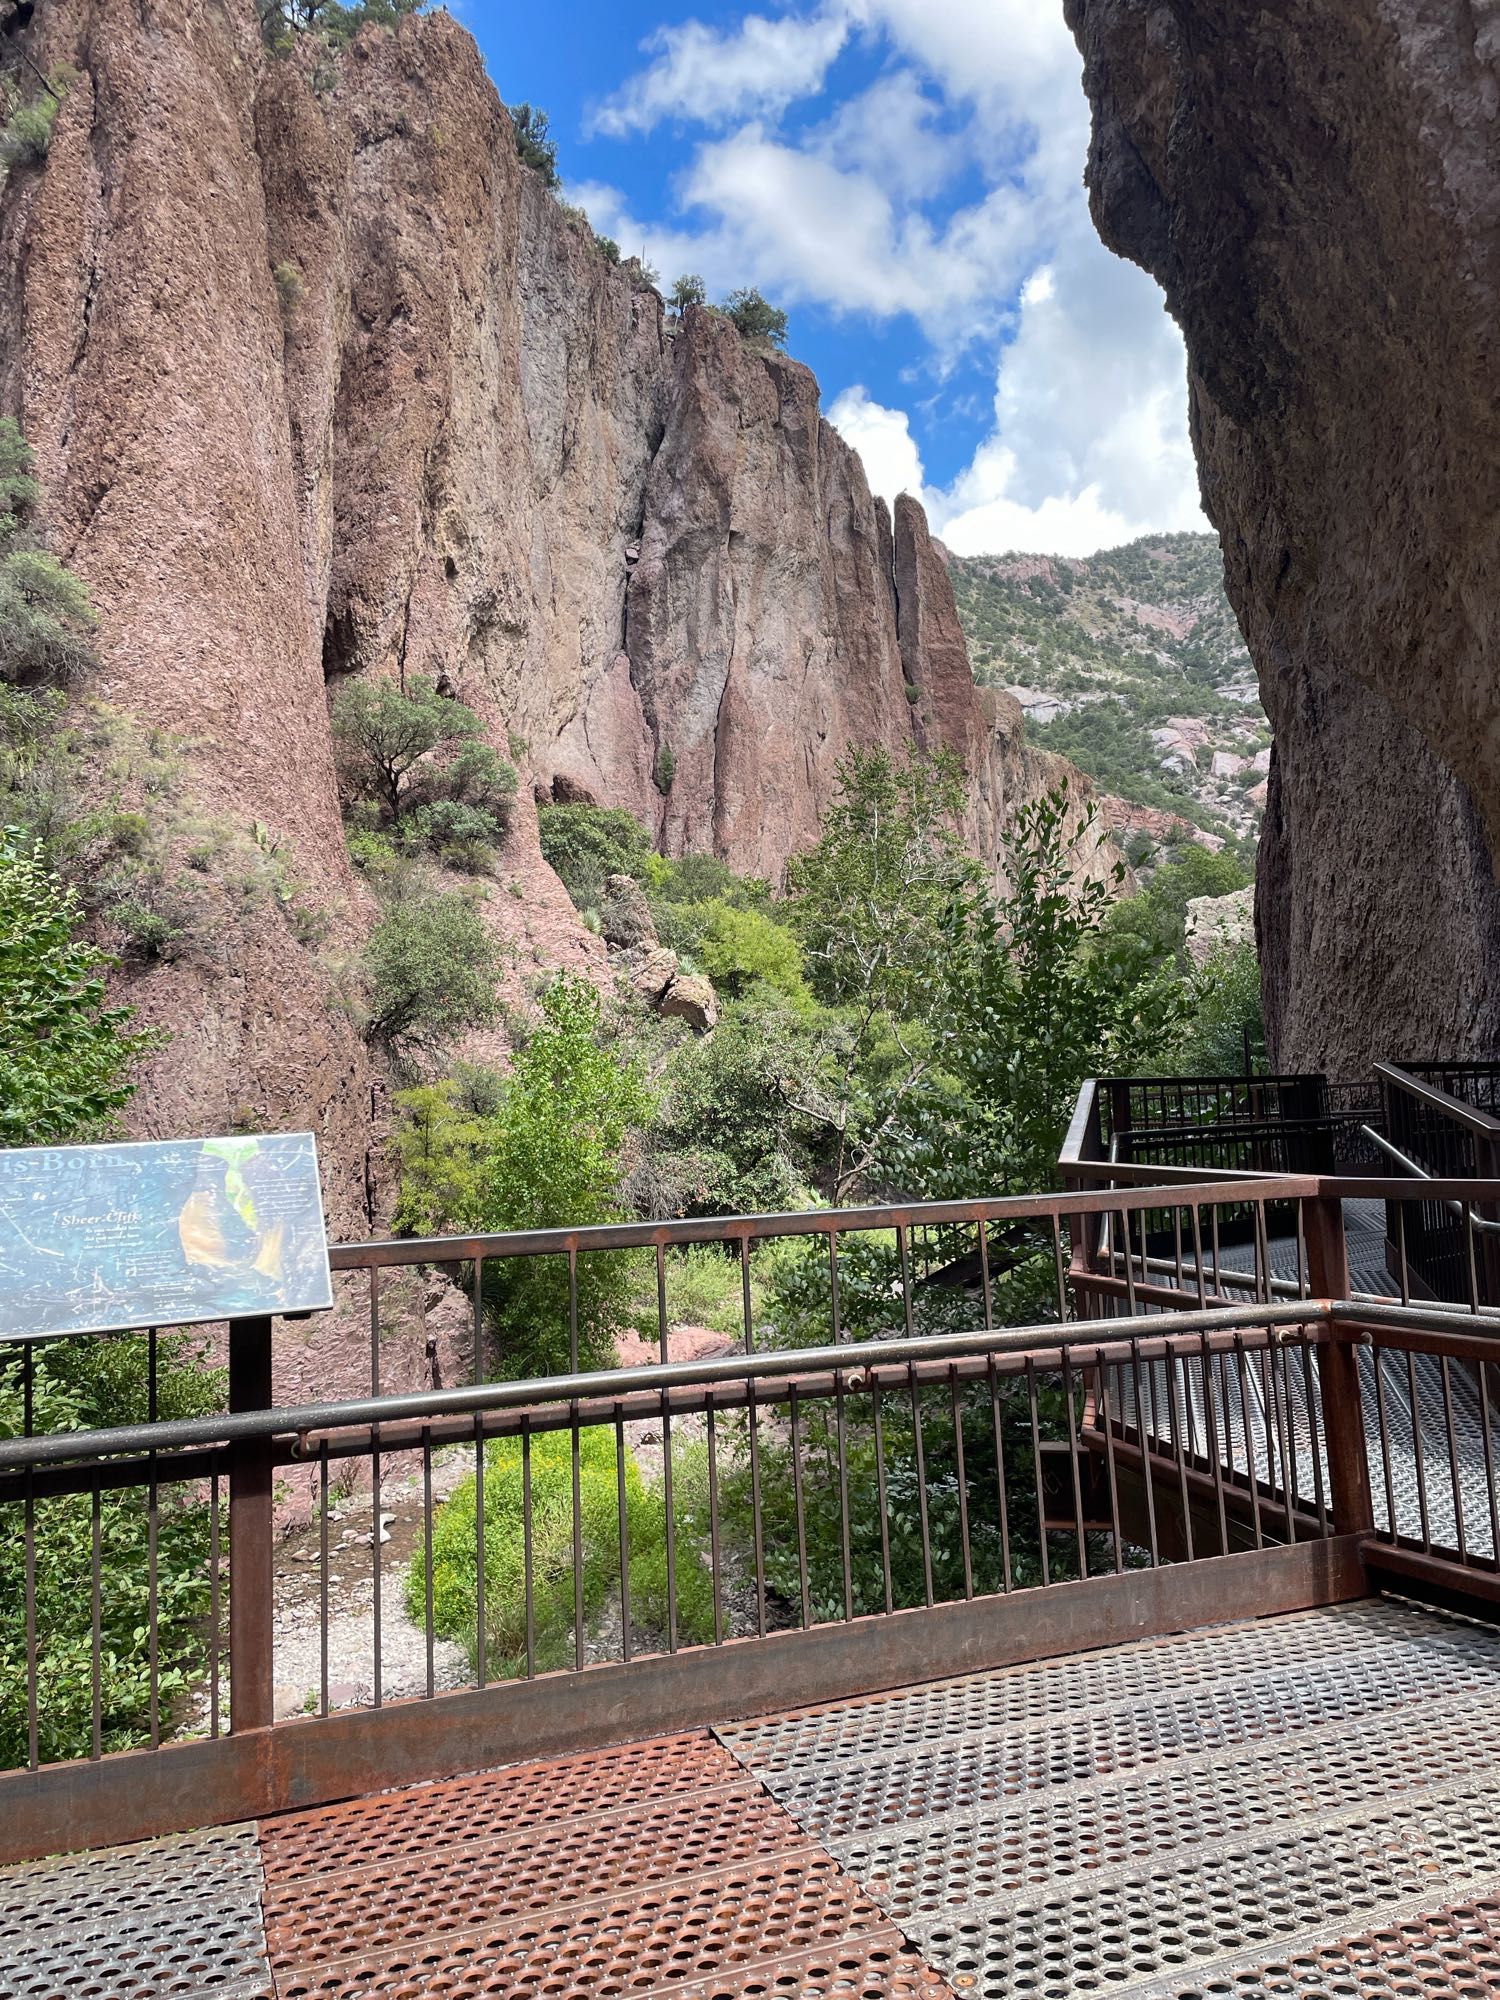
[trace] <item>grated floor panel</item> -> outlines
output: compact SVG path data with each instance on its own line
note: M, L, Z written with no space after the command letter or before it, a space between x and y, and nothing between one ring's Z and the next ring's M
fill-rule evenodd
M0 1872L0 2000L650 2000L1085 2000L1472 2000L1500 1995L1500 1632L1392 1604L1369 1603L1101 1651L599 1753L501 1770L171 1841Z

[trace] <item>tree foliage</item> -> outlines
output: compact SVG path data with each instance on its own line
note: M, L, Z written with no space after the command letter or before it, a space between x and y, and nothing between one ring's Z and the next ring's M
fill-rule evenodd
M100 1136L132 1094L136 1064L161 1041L157 1034L131 1029L132 1010L105 1006L105 977L111 961L77 935L82 917L77 896L46 866L38 851L0 834L0 1143L14 1146Z
M370 936L364 955L370 990L370 1032L404 1064L440 1059L463 1031L492 1024L498 1013L496 986L500 970L499 951L472 897L461 891L436 892L419 876L401 882Z
M728 295L721 309L747 341L768 347L785 348L788 328L787 313L767 301L757 288L747 287L734 290Z
M680 316L690 308L704 305L707 297L706 286L701 276L695 273L685 273L677 277L666 300L670 308Z
M572 803L544 807L539 814L539 833L542 856L557 873L577 909L597 912L602 906L605 884L611 875L625 874L644 881L652 854L651 838L641 823L625 810Z
M430 851L454 865L480 870L505 836L516 789L515 770L483 740L481 719L466 704L440 693L433 682L417 682L408 690L391 680L357 678L341 687L332 701L331 721L349 816L356 829L356 858L378 858L383 847L358 844L358 833L376 832L402 852Z
M34 519L41 495L34 473L34 456L14 421L0 418L0 679L15 684L69 681L93 661L90 636L98 621L85 585L71 570L40 546L35 534Z
M538 173L547 187L555 188L559 181L557 166L557 145L550 135L550 123L547 111L526 102L508 108L517 153L523 165Z

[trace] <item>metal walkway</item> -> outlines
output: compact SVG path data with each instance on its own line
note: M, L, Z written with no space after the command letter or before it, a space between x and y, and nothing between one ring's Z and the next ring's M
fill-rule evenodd
M234 1828L0 1874L0 1992L9 2000L355 2000L544 2000L811 1998L1050 2000L1103 1993L1176 2000L1500 1994L1500 1634L1386 1603L1368 1603L1094 1653L576 1758L499 1771Z

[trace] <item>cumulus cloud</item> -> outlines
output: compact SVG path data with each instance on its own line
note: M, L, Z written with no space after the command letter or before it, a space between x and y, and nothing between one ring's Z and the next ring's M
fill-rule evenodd
M996 381L994 426L965 470L946 488L929 487L906 412L881 406L858 387L835 397L829 419L861 454L873 489L889 498L904 489L924 499L934 530L961 555L1019 550L1081 556L1149 533L1205 528L1187 426L1185 371L1180 339L1150 281L1081 235L1064 246L1056 262L1036 270L1022 290L1018 328L1001 352Z
M946 489L928 486L909 411L884 407L856 383L835 398L828 414L861 453L876 490L918 492L942 535L962 551L1023 547L1078 554L1149 531L1203 526L1187 429L1183 347L1150 280L1105 252L1089 224L1081 183L1089 123L1078 54L1055 0L819 0L777 15L750 13L722 30L693 20L658 32L645 46L649 61L595 115L600 132L639 133L666 119L704 126L675 183L676 210L669 222L636 217L610 187L572 189L597 225L671 275L696 269L715 292L750 282L783 302L886 322L906 317L923 331L929 376L941 383L967 349L991 343L996 356L993 418L966 468ZM877 74L817 116L835 62L852 47L882 59Z
M722 34L695 20L657 31L642 45L655 59L593 113L592 130L614 137L648 130L664 120L688 119L709 124L772 113L817 90L843 46L852 23L844 7L826 7L810 17L747 15L734 30Z
M844 439L859 452L872 491L892 502L902 492L910 493L931 509L933 498L926 489L921 458L906 412L886 407L871 399L863 385L854 385L842 392L827 409L826 416Z

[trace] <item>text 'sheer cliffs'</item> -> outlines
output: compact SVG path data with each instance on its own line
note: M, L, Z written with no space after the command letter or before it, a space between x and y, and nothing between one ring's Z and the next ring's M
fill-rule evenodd
M950 744L972 774L971 839L990 860L1007 811L1067 771L1022 745L1019 713L973 688L946 574L913 502L891 514L870 492L859 460L820 416L814 377L784 355L757 352L706 310L672 321L638 272L608 262L582 223L518 163L508 121L469 35L441 11L363 34L336 59L309 35L281 60L263 49L251 0L50 0L23 35L32 62L74 68L46 162L15 173L0 196L0 409L17 417L37 450L55 549L85 577L103 613L100 671L83 691L182 739L194 803L280 846L333 928L321 955L300 944L278 911L228 912L222 950L129 974L126 995L174 1034L130 1114L146 1133L220 1128L233 1117L318 1132L338 1231L379 1222L379 1074L338 1000L336 977L374 921L374 902L348 865L340 821L325 691L350 674L445 677L522 769L521 799L487 914L521 966L566 964L605 978L604 954L539 856L535 800L589 800L634 811L671 853L704 849L773 880L812 834L849 745Z
M1224 539L1229 591L1244 626L1276 737L1256 903L1272 1052L1281 1066L1361 1069L1373 1055L1495 1055L1500 984L1500 674L1500 561L1495 544L1500 511L1500 15L1457 0L1066 0L1095 116L1089 178L1094 216L1107 243L1157 276L1188 341L1193 429L1206 507Z

